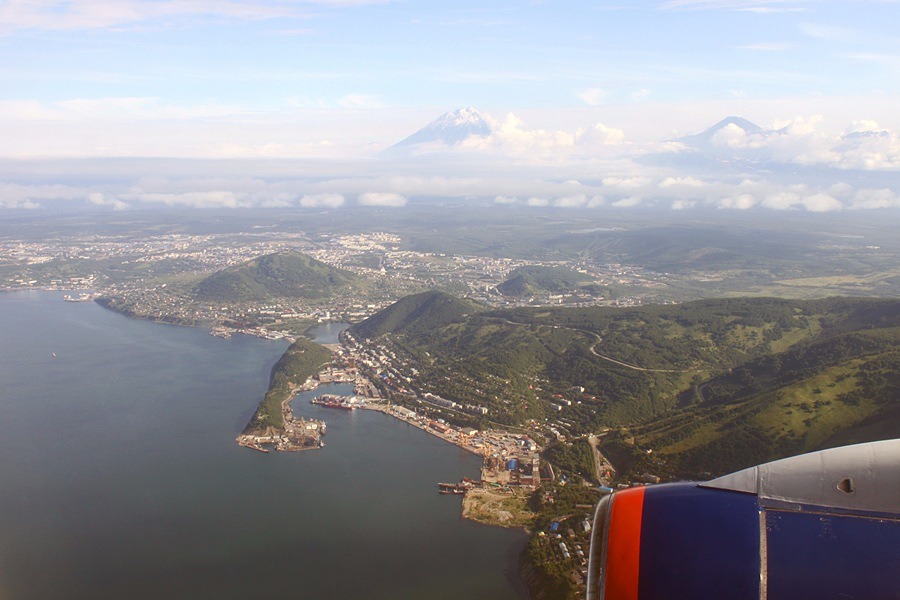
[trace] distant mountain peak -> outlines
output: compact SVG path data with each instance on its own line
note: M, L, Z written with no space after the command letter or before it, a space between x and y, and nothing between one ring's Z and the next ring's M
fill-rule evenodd
M442 115L421 129L391 147L391 149L401 148L421 144L435 143L452 146L462 142L472 136L487 136L491 134L492 128L483 115L473 107L465 107Z
M767 132L763 128L748 120L742 117L736 116L730 116L723 119L711 127L697 134L682 137L674 140L692 146L698 146L710 144L715 135L729 127L734 126L739 128L748 134L759 134Z
M749 133L758 133L763 131L763 128L742 117L736 116L729 116L719 122L699 135L707 133L714 133L729 126L734 125Z

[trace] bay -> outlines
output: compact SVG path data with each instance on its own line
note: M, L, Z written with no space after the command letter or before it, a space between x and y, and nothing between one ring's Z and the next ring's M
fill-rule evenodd
M371 411L340 411L309 405L305 397L294 401L296 413L323 419L329 424L325 447L317 451L261 454L233 443L266 389L270 369L287 345L244 336L223 340L200 330L130 320L91 303L65 303L56 292L0 293L0 599L86 598L497 598L527 598L516 569L525 538L524 533L477 525L460 518L460 499L436 494L435 483L477 475L480 459L400 421Z

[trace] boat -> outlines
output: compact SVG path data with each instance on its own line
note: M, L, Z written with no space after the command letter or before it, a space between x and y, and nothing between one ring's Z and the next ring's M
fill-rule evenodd
M68 294L64 295L63 297L66 302L89 302L93 300L93 296L88 293L79 293L76 297Z
M438 492L441 494L455 494L460 495L465 493L466 489L458 484L444 483L438 483Z
M326 394L314 397L310 401L311 403L332 408L336 408L348 410L355 410L359 405L351 399L341 396Z

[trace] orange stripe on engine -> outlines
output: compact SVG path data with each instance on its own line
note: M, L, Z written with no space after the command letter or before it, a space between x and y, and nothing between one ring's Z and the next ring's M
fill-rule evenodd
M639 567L640 563L640 542L643 504L645 487L641 486L616 492L612 499L605 573L604 600L638 600Z

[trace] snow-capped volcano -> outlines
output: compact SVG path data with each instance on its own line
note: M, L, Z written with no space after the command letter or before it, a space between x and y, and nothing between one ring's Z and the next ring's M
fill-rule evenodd
M711 145L716 137L726 130L739 131L746 135L753 135L769 133L761 127L741 117L731 116L722 120L711 127L700 133L679 138L675 140L689 146L696 147L706 147Z
M461 142L472 136L489 136L493 129L477 109L470 107L466 107L443 115L426 126L403 140L392 146L391 149L401 148L421 144L441 144L445 146L452 146Z

